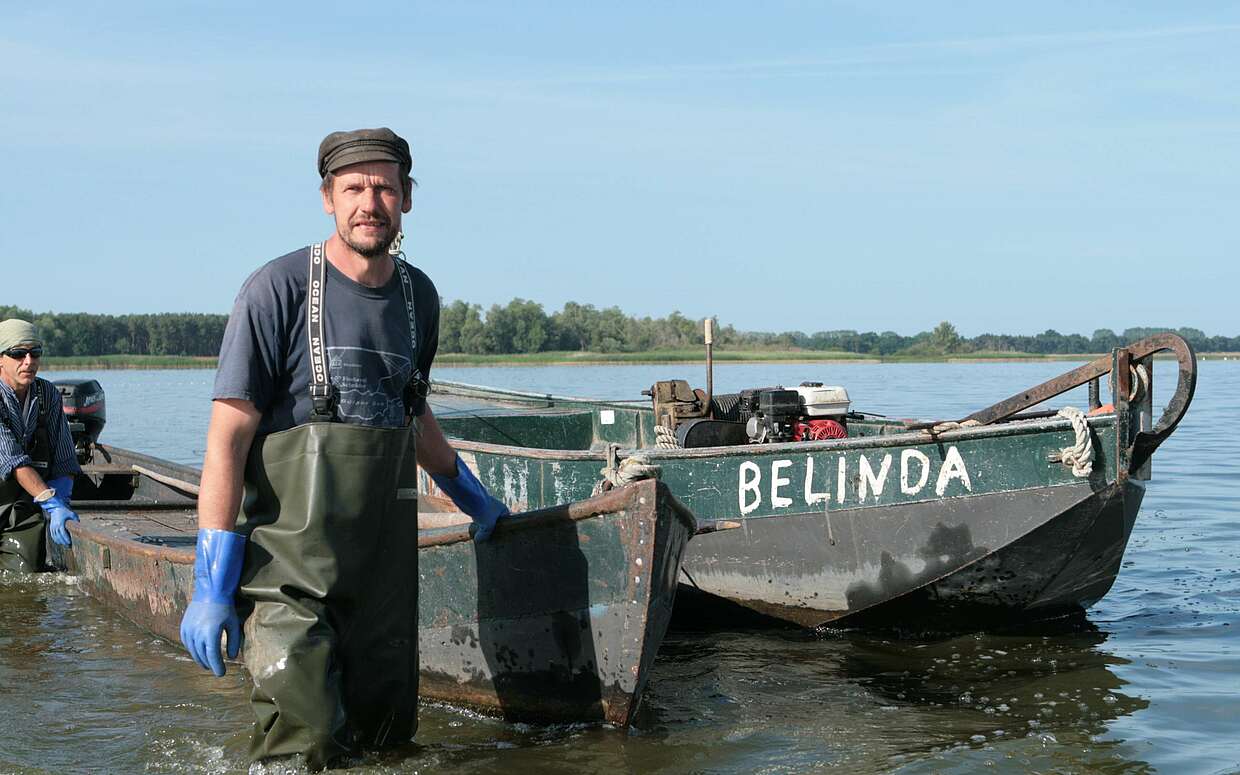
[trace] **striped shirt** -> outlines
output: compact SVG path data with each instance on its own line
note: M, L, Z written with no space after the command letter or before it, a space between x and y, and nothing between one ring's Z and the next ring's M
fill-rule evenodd
M51 448L51 459L47 470L40 473L45 482L58 477L80 473L73 442L58 390L45 380L39 378L27 392L26 400L22 406L14 390L0 379L0 453L0 480L8 479L17 467L33 465L28 453L38 421L40 394L45 392L50 400L47 415L48 434ZM41 391L37 383L46 383Z

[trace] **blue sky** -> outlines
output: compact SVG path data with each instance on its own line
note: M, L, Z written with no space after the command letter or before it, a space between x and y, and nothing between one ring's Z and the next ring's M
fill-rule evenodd
M405 227L407 255L433 278L443 297L489 305L524 296L554 311L570 300L642 315L713 315L744 330L894 330L908 335L950 319L963 334L1077 332L1142 325L1194 326L1214 334L1240 334L1235 298L1240 287L1240 6L1234 3L623 3L179 4L175 3L21 4L0 0L0 127L7 173L0 189L0 302L59 312L227 311L242 280L259 264L331 233L318 201L314 156L321 136L335 129L389 125L410 140L420 185Z

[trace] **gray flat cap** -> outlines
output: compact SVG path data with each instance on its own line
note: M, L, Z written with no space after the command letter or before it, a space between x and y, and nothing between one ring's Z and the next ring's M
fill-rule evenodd
M334 132L326 136L320 144L318 154L318 171L321 177L349 165L365 162L388 161L399 163L402 177L408 175L413 164L408 144L405 140L386 127L381 128Z

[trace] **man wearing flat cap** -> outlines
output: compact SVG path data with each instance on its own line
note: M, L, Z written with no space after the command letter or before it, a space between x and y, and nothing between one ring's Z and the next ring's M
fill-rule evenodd
M194 591L181 627L182 641L199 664L223 676L222 635L231 658L245 642L245 661L254 682L251 701L257 717L250 750L255 760L300 754L310 768L321 768L343 754L410 741L417 726L417 464L475 521L475 540L485 540L507 509L487 492L447 443L426 401L429 371L437 348L439 297L429 278L399 254L401 217L411 209L411 158L407 142L387 128L333 132L319 146L322 205L336 226L331 237L267 263L248 278L239 292L222 341L201 486Z
M44 346L33 325L24 320L8 319L0 323L0 570L35 572L45 569L45 523L54 542L67 546L71 541L65 522L79 520L69 506L75 477L80 472L69 427L64 415L59 393L51 383L37 376Z

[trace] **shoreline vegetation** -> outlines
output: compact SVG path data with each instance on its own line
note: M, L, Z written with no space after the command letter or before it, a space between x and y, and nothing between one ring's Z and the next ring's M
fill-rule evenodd
M482 306L461 301L442 304L438 321L439 366L537 366L546 365L694 363L705 361L702 323L675 312L660 318L629 316L616 306L603 309L571 302L549 315L538 302L518 298L483 312ZM754 362L986 362L1048 360L1084 361L1155 333L1173 331L1186 339L1202 357L1229 358L1240 352L1240 336L1209 335L1196 328L1131 327L1119 332L1099 328L1089 336L1048 330L1034 335L984 333L971 337L961 335L949 320L914 335L844 329L803 332L740 331L715 319L714 358L721 363ZM183 313L112 315L85 313L36 313L14 306L0 305L0 319L16 317L35 323L48 354L44 362L47 369L141 369L214 368L228 318L225 314Z
M1048 354L1003 352L979 352L938 355L901 355L879 356L852 353L797 350L725 351L712 354L716 363L979 363L995 362L1089 361L1105 353ZM679 364L701 364L705 362L705 349L656 351L637 353L599 353L572 351L543 352L526 354L480 355L457 353L439 353L435 360L436 367L516 367ZM210 356L151 355L145 356L106 355L102 356L45 356L41 365L43 371L201 369L216 369L217 358ZM1197 353L1200 360L1240 360L1240 352Z

